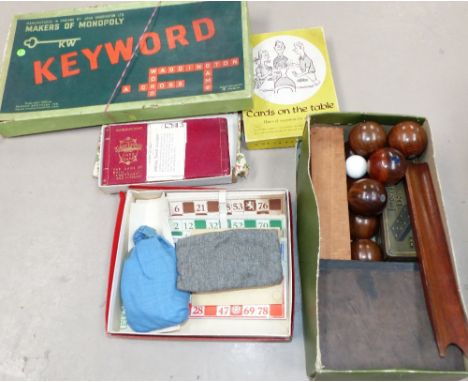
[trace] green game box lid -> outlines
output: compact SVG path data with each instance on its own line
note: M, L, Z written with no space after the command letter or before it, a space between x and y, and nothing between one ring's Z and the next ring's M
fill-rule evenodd
M244 110L252 106L251 85L252 76L247 7L244 2L151 2L110 5L15 16L11 25L0 80L0 135L13 136L103 124L229 112Z

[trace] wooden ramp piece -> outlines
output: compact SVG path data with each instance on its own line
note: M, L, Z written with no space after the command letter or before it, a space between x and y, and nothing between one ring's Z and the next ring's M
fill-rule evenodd
M311 131L310 143L311 161L311 176L318 203L320 226L320 259L351 260L349 217L348 211L344 143L343 129L338 127L313 127Z
M440 355L445 356L447 347L451 344L456 344L468 357L468 328L461 302L454 273L451 262L448 244L444 231L441 214L437 203L436 194L434 190L429 168L426 163L409 165L406 175L408 202L418 258L421 268L421 274L428 308L434 332Z

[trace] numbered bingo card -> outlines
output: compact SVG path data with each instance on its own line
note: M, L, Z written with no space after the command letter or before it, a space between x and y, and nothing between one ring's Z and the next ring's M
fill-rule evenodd
M231 215L240 213L252 215L270 215L281 214L283 210L283 203L282 199L276 198L260 198L256 199L250 198L252 199L235 199L227 201L227 213Z
M170 212L171 216L180 216L199 215L203 216L208 215L219 214L219 202L215 200L197 200L195 201L170 201Z
M218 230L222 228L221 223L219 218L211 217L199 217L195 218L185 217L171 217L169 222L173 238L175 242L180 238L188 236L192 233L193 230ZM286 225L286 220L285 216L276 216L274 217L268 216L261 218L245 218L237 216L238 217L228 217L226 228L231 229L277 229L279 232L279 237L282 238L286 237L287 232Z
M224 192L206 192L195 195L195 198L187 198L187 193L173 193L168 195L171 216L209 216L224 213L228 215L234 215L238 214L247 215L280 215L285 213L285 203L283 195L267 195L258 197L246 192Z
M279 319L284 318L284 304L254 304L256 305L248 304L241 305L224 305L190 306L190 318L237 318L260 319Z
M258 193L242 191L206 191L194 193L173 192L166 195L170 206L170 215L169 222L172 236L175 242L181 238L206 230L210 231L222 229L274 229L279 232L281 260L283 271L283 282L279 285L261 288L232 291L218 292L207 294L193 294L190 310L190 318L196 319L203 318L258 319L282 319L286 318L287 288L289 275L288 248L288 236L289 232L286 201L285 193Z

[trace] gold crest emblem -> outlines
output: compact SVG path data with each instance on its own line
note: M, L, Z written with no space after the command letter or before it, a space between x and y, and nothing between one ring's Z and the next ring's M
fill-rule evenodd
M122 163L126 165L130 165L138 160L138 154L142 149L142 144L139 143L138 144L136 138L127 137L124 139L119 141L119 145L115 147L115 151L119 154L119 163Z

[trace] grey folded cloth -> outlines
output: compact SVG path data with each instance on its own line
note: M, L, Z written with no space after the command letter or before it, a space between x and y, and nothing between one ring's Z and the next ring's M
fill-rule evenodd
M195 235L177 240L176 246L177 268L178 274L177 289L192 292L209 292L233 289L278 285L283 279L280 248L277 231L273 230L249 229L235 229L224 231Z

